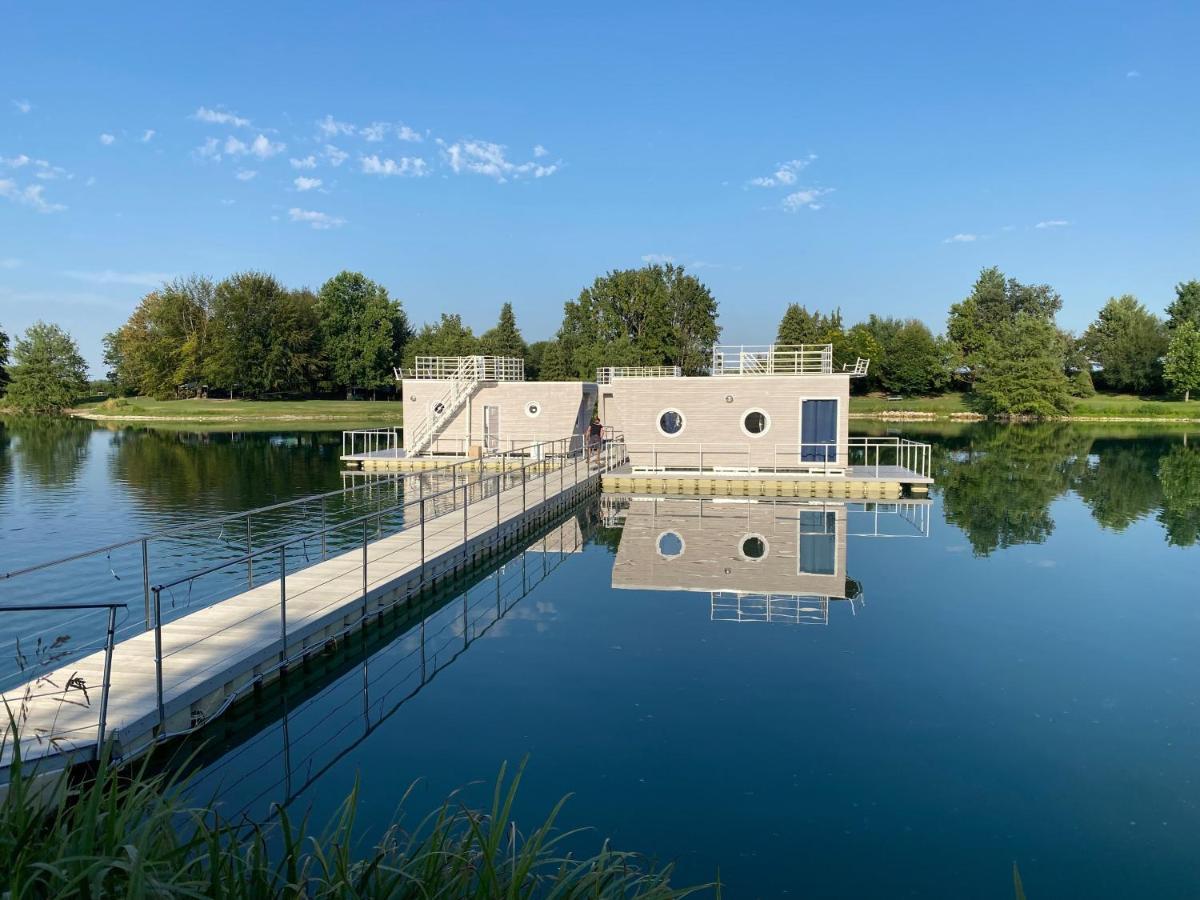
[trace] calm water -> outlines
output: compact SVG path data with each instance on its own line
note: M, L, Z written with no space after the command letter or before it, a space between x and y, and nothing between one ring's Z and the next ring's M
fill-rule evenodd
M281 695L214 728L195 790L217 795L227 811L261 816L273 800L325 817L359 777L367 832L384 826L414 778L413 813L423 812L455 787L493 778L501 762L529 758L518 817L532 823L563 794L572 793L562 824L596 826L578 845L593 850L601 837L678 863L681 881L711 880L718 868L731 896L1011 897L1011 863L1018 860L1030 897L1193 897L1200 894L1200 652L1200 432L1174 428L943 426L902 432L935 443L937 489L928 508L607 502L580 511L486 578L431 600L379 636L326 658ZM341 486L338 433L196 433L99 429L71 422L51 426L10 423L0 432L0 570L177 522ZM114 558L109 571L86 573L113 592L128 590L127 560ZM733 591L772 592L769 604Z

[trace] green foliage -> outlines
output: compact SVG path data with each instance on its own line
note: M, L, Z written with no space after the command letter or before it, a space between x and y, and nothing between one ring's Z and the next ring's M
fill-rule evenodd
M125 324L115 332L105 336L105 360L110 368L109 377L122 393L139 394L165 399L187 394L200 395L205 374L209 349L208 331L213 309L214 286L211 280L197 275L167 283L144 297Z
M1115 390L1139 392L1156 392L1161 388L1162 358L1167 349L1168 336L1164 323L1129 294L1109 300L1083 335L1082 346L1092 360L1101 366L1100 377L1105 387Z
M987 342L974 354L976 373L973 389L975 400L983 411L990 414L1052 417L1070 411L1070 390L1063 368L1062 348L1059 333L1051 322L1026 312L1019 312L1013 322L994 325Z
M250 397L303 392L311 389L321 376L320 331L317 298L308 290L288 291L269 274L246 272L225 279L215 288L209 332L210 349L204 370L212 387Z
M487 355L526 359L528 348L517 326L511 302L505 302L501 309L497 325L480 336L479 342L483 353Z
M1168 320L1168 327L1174 329L1185 322L1191 322L1200 328L1200 280L1194 279L1176 285L1176 297L1167 308Z
M1178 546L1192 546L1200 539L1200 448L1186 446L1177 446L1159 460L1159 474L1163 495L1163 505L1157 519L1166 529L1168 543Z
M810 313L805 306L792 302L787 307L777 330L776 344L817 344L832 343L835 335L840 334L843 329L840 310L835 310L832 314L827 316L819 312Z
M879 383L887 390L894 393L923 395L934 393L945 388L950 377L947 360L947 348L920 320L910 319L902 324L894 333L887 348L884 352L879 374Z
M1183 394L1185 402L1190 400L1190 391L1200 391L1200 326L1189 320L1184 320L1172 332L1167 352L1163 374L1165 382L1173 391Z
M688 375L700 374L707 367L709 350L719 337L716 300L704 284L678 265L650 265L640 269L613 271L596 279L592 286L581 291L578 298L565 304L563 322L558 332L556 356L551 360L553 377L593 378L595 370L602 366L641 365L677 365Z
M2 393L10 379L7 369L7 365L9 360L9 335L0 328L0 393Z
M324 282L317 297L323 355L330 380L350 397L355 387L370 390L392 385L394 378L393 367L399 364L405 343L411 335L407 319L399 301L391 300L385 288L358 272L344 271Z
M562 381L571 379L572 377L566 352L560 341L555 340L546 343L541 357L538 378L543 381Z
M1007 279L997 267L982 270L969 296L962 301L951 306L947 324L947 335L966 368L968 381L974 381L981 363L980 356L1021 316L1030 322L1051 323L1061 306L1061 297L1047 285L1024 285L1014 279Z
M87 393L87 366L73 338L59 326L38 321L27 329L23 336L16 339L13 351L13 363L5 401L20 412L36 414L57 413L69 407Z
M277 823L271 827L241 826L223 820L216 811L188 805L180 781L150 773L147 765L123 774L102 760L95 777L75 785L59 779L48 786L35 784L17 761L0 810L0 869L11 897L219 897L224 898L467 897L614 897L676 898L696 891L671 887L672 868L646 867L637 855L613 850L605 842L593 858L575 859L563 851L564 842L579 833L555 830L564 799L533 830L519 831L512 815L523 767L510 779L502 766L488 810L470 810L455 798L410 826L400 819L364 852L357 849L357 786L322 832L310 832L308 819L293 821L285 808L277 808Z
M463 323L460 315L454 314L442 313L439 321L436 325L427 323L411 338L406 346L404 355L406 367L411 367L416 356L450 357L478 355L481 351L480 343L470 328Z
M527 380L545 380L542 375L543 361L547 348L551 345L552 341L537 341L528 345L526 349L526 374Z

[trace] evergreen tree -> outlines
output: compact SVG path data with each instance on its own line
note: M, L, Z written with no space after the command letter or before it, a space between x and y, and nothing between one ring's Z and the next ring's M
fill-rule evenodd
M1070 390L1064 370L1060 336L1053 324L1033 313L1021 311L1012 322L996 326L987 343L974 354L976 362L976 377L973 390L976 401L983 411L991 414L1051 417L1066 413L1070 408Z
M1191 391L1200 391L1200 325L1185 319L1173 331L1167 352L1164 370L1164 379L1169 387L1177 393L1183 393L1185 403L1189 400Z
M344 271L329 279L321 288L318 297L323 354L330 380L350 398L355 388L372 390L393 384L393 367L399 364L405 343L411 335L407 319L400 302L389 298L387 289L358 272Z
M501 308L497 325L480 336L479 345L485 355L526 359L528 348L517 326L511 302L505 302Z
M1101 366L1100 377L1105 387L1139 393L1157 391L1161 388L1162 358L1167 348L1168 334L1164 323L1129 294L1109 300L1083 335L1082 346L1091 358Z
M73 338L59 326L39 321L29 327L22 337L17 338L13 350L13 363L6 397L8 404L22 412L36 414L57 413L69 407L86 394L88 386L86 364Z
M406 346L404 355L406 368L412 368L416 356L445 357L457 357L477 355L481 352L480 343L470 328L463 323L460 315L442 313L439 321L436 325L427 323L413 336Z
M9 381L9 375L7 370L7 366L9 358L9 338L6 332L0 329L0 393L3 393Z
M912 318L904 323L895 333L885 354L885 360L880 373L880 382L885 389L891 392L903 394L930 394L945 388L949 375L945 359L946 351L924 323Z
M1176 297L1167 308L1168 320L1168 328L1174 329L1184 322L1189 321L1200 327L1200 280L1194 279L1176 285Z

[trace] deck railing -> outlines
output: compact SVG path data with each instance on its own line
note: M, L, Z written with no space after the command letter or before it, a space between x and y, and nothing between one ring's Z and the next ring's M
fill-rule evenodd
M744 375L827 375L833 373L833 353L832 344L771 344L767 345L717 345L713 346L711 373L715 376Z
M850 437L846 443L837 442L772 444L758 443L689 443L670 441L629 443L627 447L634 472L793 473L801 472L836 476L845 475L850 467L881 478L889 467L899 467L917 476L928 479L930 468L930 445L897 437Z
M479 381L525 381L525 365L523 359L516 357L508 357L476 355L468 357L443 357L419 356L415 358L413 370L409 376L416 379L441 380L450 380L456 377L465 360L471 360L476 377Z
M342 457L358 455L367 455L400 457L402 448L402 430L395 427L385 428L349 430L342 433Z
M522 515L533 505L628 461L622 437L613 432L600 444L588 447L576 435L496 453L498 469L489 471L476 459L463 459L417 474L397 473L394 477L178 527L7 573L0 578L8 600L21 582L40 595L62 589L74 566L83 563L93 572L99 564L111 579L100 583L106 593L135 591L145 604L145 614L115 630L117 634L153 631L154 688L158 724L152 741L158 742L196 729L268 676L312 651L288 639L288 578L315 563L362 548L355 565L361 572L363 605L357 618L346 617L345 634L359 627L368 614L381 612L377 604L368 610L367 593L396 577L385 562L379 575L370 565L368 548L381 538L403 534L409 537L403 549L419 553L418 589L426 585L426 540L442 532L470 537L470 525L493 515L500 524L502 494L519 487ZM163 651L162 625L266 583L278 585L278 629L275 637L264 636L265 643L278 643L278 655L257 669L255 677L226 697L220 706L185 727L170 727L163 675L173 656L219 636L225 629L189 636L188 644ZM76 716L70 741L59 734L22 735L23 750L35 739L47 757L70 753L76 762L94 758L108 723L81 737ZM178 545L170 574L160 580L153 578L151 561L167 543ZM51 659L24 681L31 683L59 668L65 653ZM140 585L119 577L140 550ZM28 613L33 605L0 603L0 613ZM79 604L40 604L36 608L47 611L83 609ZM26 687L2 691L5 701L19 701ZM211 553L211 563L197 569L193 561L205 552ZM50 636L56 629L42 621L29 625ZM6 749L0 740L0 774L7 762ZM106 674L101 703L107 708L109 679ZM38 648L51 645L47 638L31 642ZM127 604L112 602L97 608L123 608ZM15 629L0 626L0 634L16 634ZM144 749L123 747L126 756ZM299 587L300 594L313 587L307 583ZM111 638L107 658L111 662Z
M612 366L597 368L596 373L596 384L610 384L613 380L627 378L677 378L682 377L682 369L678 366Z

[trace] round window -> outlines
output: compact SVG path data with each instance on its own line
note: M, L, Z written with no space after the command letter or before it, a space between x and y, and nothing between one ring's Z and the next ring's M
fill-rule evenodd
M756 436L764 434L770 428L770 420L766 413L759 409L753 409L746 412L743 417L742 424L742 429L747 435Z
M669 531L659 535L657 543L657 551L659 555L666 559L672 559L680 556L684 553L685 545L684 541L678 533Z
M761 559L767 555L769 546L764 538L759 535L750 534L743 537L740 549L741 555L748 560L756 560Z
M658 428L664 435L671 436L677 435L683 430L685 423L683 415L677 410L669 409L662 412L659 417L658 424Z
M441 415L445 410L445 406L443 402L439 402L434 404L433 408L433 412L437 415Z
M539 415L541 410L540 403L534 401L526 404L525 409L525 414L533 419Z

